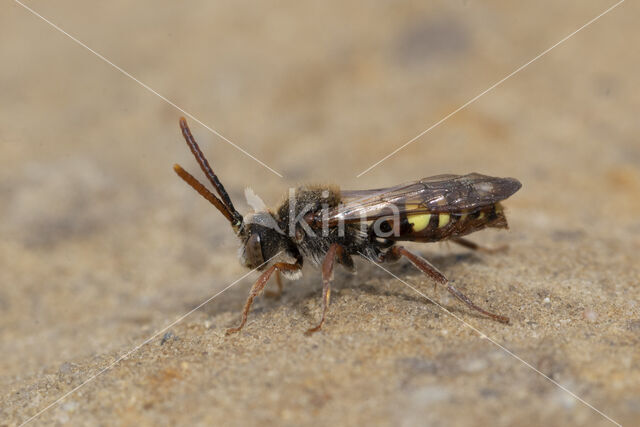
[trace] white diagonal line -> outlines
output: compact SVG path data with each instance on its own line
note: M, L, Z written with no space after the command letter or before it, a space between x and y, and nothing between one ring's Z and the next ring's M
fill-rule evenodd
M561 44L614 9L626 0L620 0L619 2L610 7L588 22L530 60L474 97L461 106L444 117L384 157L380 160L369 167L356 176L358 178L365 174L415 141L460 111L468 106L487 93L543 56L559 45Z
M109 365L90 377L74 388L66 393L19 425L21 427L33 420L49 409L57 405L66 398L102 374L110 369L121 361L129 356L170 328L180 322L191 314L205 305L255 271L265 265L280 254L280 252L259 266L244 275L185 314L181 316L167 326L159 330L150 337L121 356Z
M492 338L485 334L475 327L464 320L460 317L426 295L415 287L405 281L364 254L360 253L361 257L362 256L378 267L386 272L438 307L445 312L453 317L478 334L481 338L486 339L508 354L552 383L570 395L574 398L590 408L614 424L621 426L620 424L601 411L599 410L564 386L551 378L539 370L516 354L497 342Z
M15 3L21 6L35 16L39 18L61 33L65 35L79 45L83 47L114 68L137 83L148 91L154 94L170 105L177 109L185 115L201 125L220 138L231 145L238 150L275 174L282 178L281 174L245 150L211 127L202 122L202 121L150 87L119 66L114 63L73 36L68 33L58 26L18 0L14 0Z

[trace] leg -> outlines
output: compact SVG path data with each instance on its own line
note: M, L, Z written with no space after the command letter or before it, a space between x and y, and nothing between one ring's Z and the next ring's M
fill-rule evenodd
M402 256L407 258L419 269L437 282L447 286L447 290L458 299L464 303L469 307L489 317L502 323L509 323L509 318L489 312L476 305L467 297L459 291L451 284L449 283L447 278L426 260L418 255L414 254L403 247L397 246L390 249L392 256L398 258Z
M471 241L464 238L459 237L455 237L450 240L460 245L469 249L487 253L496 253L505 251L508 247L507 245L503 245L495 248L490 248L481 246Z
M281 274L279 270L276 270L275 275L276 273L276 281L278 289L277 292L266 290L265 292L265 296L270 298L274 298L279 299L283 291L283 287L282 283Z
M334 242L330 247L324 259L322 268L323 288L323 308L321 320L317 326L307 330L305 334L309 335L320 330L325 320L326 313L330 300L330 285L333 278L333 274L336 258L342 258L344 255L344 248L340 245Z
M246 322L250 308L254 299L263 289L274 271L286 270L291 271L298 270L301 268L299 264L277 263L270 267L260 276L251 289L249 296L245 304L240 325L235 328L231 328L226 331L226 335L229 335L233 333L238 332L242 329Z

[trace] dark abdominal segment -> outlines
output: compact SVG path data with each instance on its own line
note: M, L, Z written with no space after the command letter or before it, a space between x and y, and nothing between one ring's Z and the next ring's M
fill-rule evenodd
M386 219L379 228L384 233L384 237L397 241L434 242L462 236L490 227L495 228L508 228L508 224L501 205L497 203L492 205L477 208L471 211L407 214L401 215L399 233L389 236L388 231L392 230L393 219Z

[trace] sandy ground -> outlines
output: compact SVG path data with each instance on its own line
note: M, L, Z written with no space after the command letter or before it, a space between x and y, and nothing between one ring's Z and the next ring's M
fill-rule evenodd
M357 3L141 2L38 2L27 4L282 174L282 179L191 120L193 131L243 213L243 187L250 186L269 203L277 203L291 186L305 181L334 182L346 188L381 187L439 173L479 172L520 178L524 188L507 202L510 232L483 231L472 239L488 245L509 244L508 253L487 256L444 244L415 246L475 301L513 319L507 326L476 316L403 262L390 270L482 332L486 339L382 270L361 260L357 276L338 271L326 329L310 338L302 334L320 318L320 272L307 267L302 281L285 283L285 294L278 300L259 298L243 333L225 338L223 330L238 323L240 310L255 274L247 277L31 421L43 425L478 425L609 425L611 420L628 425L640 423L640 218L640 186L638 5L629 0L360 178L356 175L612 5L609 1L535 2L477 1ZM237 243L223 217L172 174L173 162L199 172L176 127L180 112L11 1L2 3L0 17L0 425L18 425L247 273L236 260ZM546 375L585 401L578 400L541 375Z

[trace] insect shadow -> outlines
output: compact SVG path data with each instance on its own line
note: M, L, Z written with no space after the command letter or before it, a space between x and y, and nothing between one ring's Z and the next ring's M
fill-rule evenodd
M421 304L425 303L432 304L434 300L439 303L440 290L433 288L434 282L427 280L407 262L398 262L386 265L386 269L424 293L430 299L426 299L387 273L366 262L361 262L358 269L358 274L351 274L343 269L336 269L335 303L345 297L342 291L351 290L372 296L383 296ZM296 281L283 280L284 290L280 297L271 297L263 295L257 299L254 311L257 315L273 312L283 306L291 308L306 320L313 320L315 313L309 306L309 302L313 300L323 285L314 274L312 268L306 268L303 277ZM242 305L246 297L247 288L251 282L251 278L245 278L246 283L234 286L198 310L210 317L216 317L223 314L237 312L237 307ZM481 263L483 259L474 253L451 253L430 256L434 263L444 270L456 265ZM454 306L443 305L447 310L479 318L485 317ZM390 287L369 283L376 279L381 279L389 283ZM196 301L185 308L192 308L198 305ZM230 326L225 323L215 326L222 327ZM230 324L237 320L233 319Z

